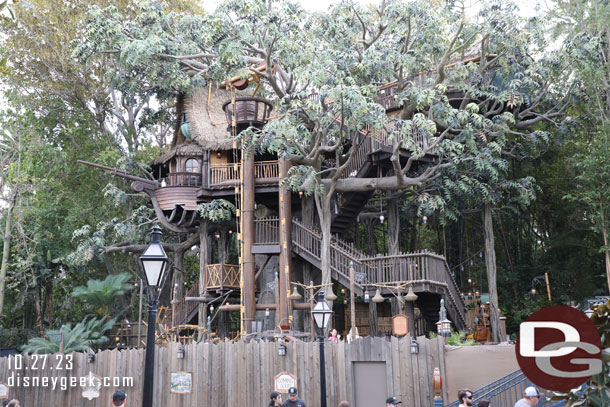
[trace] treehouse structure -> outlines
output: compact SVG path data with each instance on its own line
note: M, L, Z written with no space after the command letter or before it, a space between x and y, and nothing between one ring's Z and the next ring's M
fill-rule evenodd
M239 134L249 127L263 128L273 117L273 106L269 101L235 89L248 87L243 81L224 88L213 85L200 88L179 103L177 129L171 149L151 163L155 180L146 180L115 170L113 174L133 180L132 189L148 193L163 227L176 232L191 233L198 231L201 236L199 281L174 300L174 325L197 324L214 330L218 336L231 336L231 331L244 335L273 330L311 331L310 310L313 290L308 287L320 284L322 234L317 226L313 198L289 190L281 183L290 169L290 163L270 154L241 148ZM344 333L351 329L347 321L354 320L360 335L391 333L391 317L404 312L410 318L409 330L419 335L436 330L442 298L455 330L467 329L465 303L444 257L425 250L414 253L363 253L354 242L361 222L384 223L384 202L373 192L337 193L332 206L332 234L330 259L333 285L331 291L340 295L334 302L334 327ZM350 133L346 141L357 153L342 177L364 178L387 174L391 169L392 142L384 132L368 133ZM201 217L196 206L222 199L231 202L237 211L231 220L214 223ZM399 108L394 97L395 82L380 87L380 103L389 115L398 114ZM357 298L354 319L346 303L350 286ZM434 165L436 156L429 154L417 159L416 166ZM400 160L409 160L411 151L401 149ZM459 102L460 93L449 90L450 99ZM415 142L425 146L428 139L422 138ZM386 223L390 229L400 226Z

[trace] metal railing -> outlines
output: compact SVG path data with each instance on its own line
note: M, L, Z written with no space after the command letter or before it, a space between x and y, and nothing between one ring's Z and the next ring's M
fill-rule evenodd
M515 403L522 398L526 387L532 386L536 387L524 374L521 370L517 370L473 392L475 406L480 399L487 399L491 401L490 405L494 407L514 407ZM547 402L547 398L550 398L550 392L543 389L539 389L540 394L539 405L555 407L563 406L565 402L561 401ZM445 407L457 407L459 404L459 399L446 405Z

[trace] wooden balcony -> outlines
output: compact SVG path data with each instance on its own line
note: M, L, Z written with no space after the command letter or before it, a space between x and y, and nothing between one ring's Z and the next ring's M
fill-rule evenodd
M206 290L219 290L240 289L240 270L239 265L227 264L222 263L220 264L210 264L206 266Z
M169 173L165 180L167 186L187 186L198 187L202 185L202 177L200 173L186 172L177 172L173 173Z
M236 163L231 164L215 165L210 165L208 174L209 186L231 186L238 185L240 178L240 164ZM255 162L255 174L258 184L275 183L279 182L279 168L277 159L270 161L265 161Z

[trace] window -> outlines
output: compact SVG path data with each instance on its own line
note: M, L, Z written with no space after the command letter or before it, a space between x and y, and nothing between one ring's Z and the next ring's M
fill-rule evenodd
M185 172L188 172L199 173L200 171L199 161L196 159L188 159L185 164Z

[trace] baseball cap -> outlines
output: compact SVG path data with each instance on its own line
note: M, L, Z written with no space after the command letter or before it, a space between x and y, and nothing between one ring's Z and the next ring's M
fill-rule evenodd
M116 390L113 395L113 402L123 402L126 398L126 394L124 390L120 389L118 390Z
M525 396L528 397L539 397L539 393L537 389L534 387L530 386L525 389Z
M294 387L290 387L288 392L290 396L291 395L297 395L297 389Z
M401 401L398 401L395 396L391 396L386 399L386 404L395 404L393 405L401 404Z

